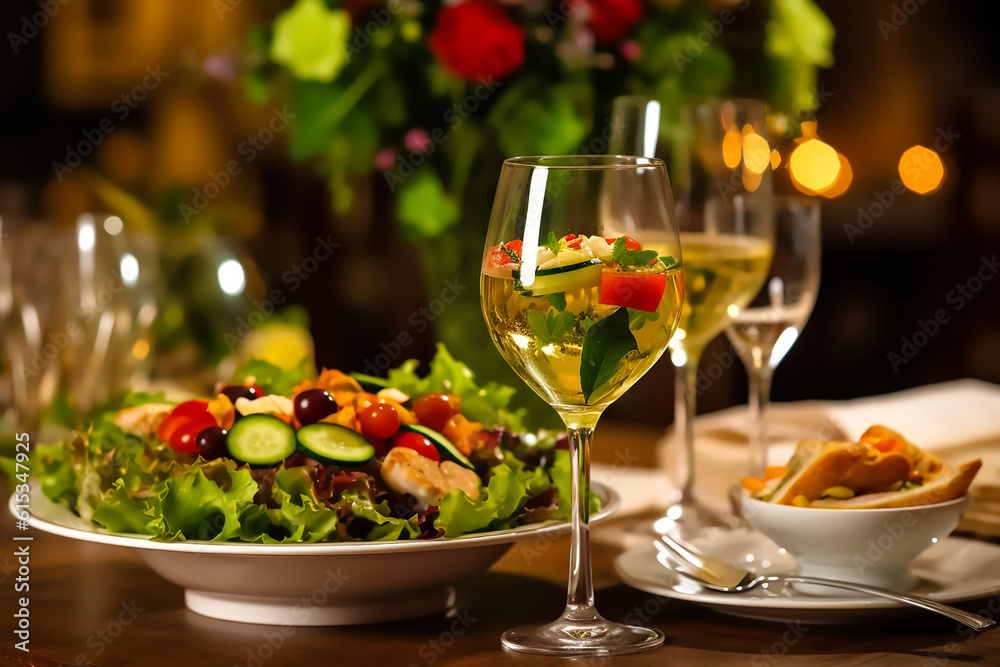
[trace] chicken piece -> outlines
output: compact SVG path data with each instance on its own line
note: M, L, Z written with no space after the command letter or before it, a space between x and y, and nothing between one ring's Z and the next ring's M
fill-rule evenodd
M144 437L156 432L157 429L166 416L176 407L170 404L150 403L120 410L115 414L114 424L125 432Z
M294 412L293 400L283 396L273 394L268 394L252 401L245 397L236 398L235 409L242 415L247 416L253 414L269 414L277 416L291 416Z
M389 487L401 494L407 493L413 496L419 501L420 505L417 509L421 511L439 503L446 494L454 489L462 489L473 501L480 497L480 479L476 473L451 461L436 462L419 454L414 450L403 447L394 447L386 456L381 467L382 477Z

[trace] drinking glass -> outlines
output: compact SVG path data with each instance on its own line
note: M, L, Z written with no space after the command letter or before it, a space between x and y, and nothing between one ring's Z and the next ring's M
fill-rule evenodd
M594 429L601 413L651 367L666 349L679 321L682 291L681 258L672 199L664 163L658 159L618 156L554 156L506 159L497 186L482 267L481 300L485 321L499 352L524 382L557 411L569 432L572 475L571 500L572 536L567 606L560 619L548 625L519 627L502 634L502 645L508 649L555 655L608 655L653 649L664 641L662 633L651 629L621 625L605 620L595 609L589 543L589 458Z
M820 207L818 202L800 197L782 197L775 202L775 238L773 259L763 287L748 307L739 312L726 330L727 336L746 368L749 379L749 402L751 422L749 458L749 476L764 478L767 464L766 410L774 371L797 339L814 306L820 280Z
M670 358L676 368L675 425L683 446L686 471L679 495L655 527L660 532L676 531L687 538L710 526L727 524L695 498L694 420L698 390L698 364L705 348L751 300L763 284L771 259L773 239L773 188L764 104L754 100L729 100L667 106L650 97L630 96L615 99L611 123L620 130L612 144L613 151L639 151L646 156L663 156L671 167L677 203L677 216L684 256L684 300L681 321L670 345Z

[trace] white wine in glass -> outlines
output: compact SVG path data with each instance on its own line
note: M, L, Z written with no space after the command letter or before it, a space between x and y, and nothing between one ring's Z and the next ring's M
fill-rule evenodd
M665 107L652 97L630 96L615 99L612 121L623 130L611 147L615 151L662 157L670 164L677 198L678 223L684 255L684 301L681 321L670 346L670 359L677 369L675 396L675 423L683 448L686 469L679 496L653 528L660 532L677 532L683 537L695 536L705 527L726 523L695 498L694 420L696 408L698 364L705 348L751 300L762 285L771 260L773 239L773 188L764 104L753 100L731 100Z
M572 481L571 513L572 535L567 605L562 616L552 624L514 628L503 634L502 643L508 649L544 654L599 656L644 651L663 643L660 631L612 623L595 610L589 546L589 458L594 429L603 410L632 386L661 356L675 332L680 317L682 293L681 260L672 199L664 166L661 160L621 156L554 156L508 159L503 166L494 203L482 266L481 299L485 321L502 356L528 385L558 412L569 432ZM657 247L646 246L645 239L656 239Z

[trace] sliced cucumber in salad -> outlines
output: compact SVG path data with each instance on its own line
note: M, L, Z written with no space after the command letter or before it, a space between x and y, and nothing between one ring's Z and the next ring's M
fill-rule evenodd
M330 463L344 467L359 467L375 456L375 448L359 433L349 428L337 424L315 423L298 429L297 436L299 448L308 456L325 463Z
M400 427L400 432L413 432L425 437L432 442L441 456L442 460L449 460L458 464L471 470L475 469L473 465L465 455L446 438L438 432L428 427L420 425L404 425Z
M226 447L232 458L256 466L264 466L277 464L292 454L296 447L296 434L290 425L275 416L266 414L254 414L237 419L226 436Z
M533 282L529 285L522 285L520 279L520 272L515 270L513 274L517 285L521 285L520 289L531 296L542 296L559 292L572 292L583 288L594 287L600 284L604 264L600 259L592 258L583 261L537 269Z

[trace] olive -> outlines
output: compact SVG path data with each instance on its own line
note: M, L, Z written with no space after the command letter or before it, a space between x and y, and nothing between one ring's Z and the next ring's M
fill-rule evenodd
M295 416L302 425L306 425L318 422L337 411L337 404L331 395L325 389L316 388L303 391L296 395L294 402L294 408Z
M211 460L227 456L227 431L219 426L212 426L202 430L197 434L195 442L199 454L206 460Z

